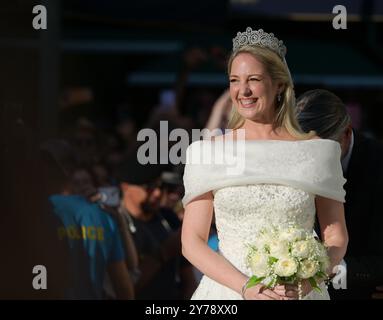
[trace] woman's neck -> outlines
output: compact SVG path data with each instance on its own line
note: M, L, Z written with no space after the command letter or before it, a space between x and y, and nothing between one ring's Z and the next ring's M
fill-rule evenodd
M273 123L262 123L246 119L244 123L241 127L240 129L245 129L246 139L270 139L283 138L285 131L283 128L275 128Z

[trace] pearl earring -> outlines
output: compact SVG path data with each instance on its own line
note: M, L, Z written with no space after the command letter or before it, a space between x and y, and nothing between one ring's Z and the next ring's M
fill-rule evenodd
M277 97L277 101L280 102L281 100L281 94L278 94Z

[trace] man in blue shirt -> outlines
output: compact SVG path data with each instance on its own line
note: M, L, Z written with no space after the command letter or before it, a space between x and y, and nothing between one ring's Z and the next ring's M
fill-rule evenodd
M45 179L50 181L49 186L46 191L54 213L61 221L62 225L57 228L57 235L60 241L66 241L69 245L72 275L68 289L67 297L71 299L103 299L103 285L106 272L108 272L118 299L133 299L133 287L125 261L124 252L117 225L111 216L106 213L96 204L88 202L86 198L78 195L70 195L69 178L71 167L71 147L62 141L52 140L43 144L41 150L44 161Z

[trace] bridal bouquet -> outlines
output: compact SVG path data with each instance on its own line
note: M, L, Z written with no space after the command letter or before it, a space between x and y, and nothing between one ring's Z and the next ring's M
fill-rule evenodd
M247 288L251 287L261 282L265 284L267 288L272 288L276 285L289 283L294 284L300 284L301 280L308 279L313 289L322 292L317 283L317 279L327 278L326 271L330 264L329 258L325 246L317 240L313 233L296 227L290 227L286 229L274 228L262 230L259 234L255 243L249 246L249 252L246 261L253 275L248 281Z

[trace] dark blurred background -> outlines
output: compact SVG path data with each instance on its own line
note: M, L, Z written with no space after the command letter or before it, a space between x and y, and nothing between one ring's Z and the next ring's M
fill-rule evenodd
M226 59L231 47L231 40L237 32L249 26L275 33L288 46L287 60L295 82L297 96L306 89L322 87L332 90L354 109L359 125L381 139L383 134L380 122L383 80L382 35L383 4L377 0L321 1L262 1L240 0L178 1L174 0L110 1L95 0L2 1L0 37L1 55L1 105L2 117L21 116L30 130L40 138L56 134L80 116L85 116L103 130L111 130L122 117L131 117L139 128L143 125L154 108L160 104L161 93L165 90L177 91L182 79L185 86L180 109L200 125L204 123L214 100L227 85L226 70ZM48 12L48 30L32 29L32 7L36 4L46 5ZM332 27L333 7L338 4L345 5L348 13L347 30L336 30ZM185 55L192 49L201 50L186 79L180 78L185 66Z

